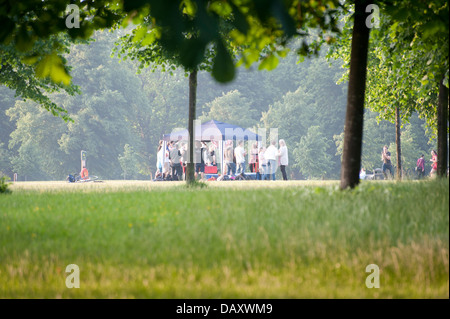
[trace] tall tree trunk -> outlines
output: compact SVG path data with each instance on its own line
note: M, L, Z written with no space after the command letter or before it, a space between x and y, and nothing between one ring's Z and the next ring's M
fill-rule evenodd
M367 60L370 30L366 25L366 19L368 15L365 11L369 1L363 0L356 0L355 5L354 24L353 29L349 80L346 115L344 134L344 140L343 155L341 167L341 179L340 188L345 189L349 187L353 188L359 184L359 173L361 162L362 141L363 133L364 102Z
M438 105L437 113L438 117L437 123L438 127L438 134L437 138L438 142L438 147L437 151L438 155L437 170L437 175L440 177L446 177L447 165L448 148L447 139L448 114L449 100L448 98L449 94L449 90L443 83L444 77L440 82L439 90Z
M400 129L401 125L400 112L398 105L395 110L395 125L396 145L396 154L397 152L396 160L397 164L396 177L399 180L403 179L402 178L402 172L401 151L401 133Z
M194 136L194 121L196 117L196 102L197 80L197 69L189 74L189 108L188 121L189 143L189 148L188 146L189 154L189 160L187 164L186 171L186 183L189 185L195 182L194 149L195 145Z

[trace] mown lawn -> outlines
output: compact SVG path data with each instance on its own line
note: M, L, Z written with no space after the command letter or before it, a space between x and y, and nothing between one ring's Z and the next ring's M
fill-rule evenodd
M0 195L0 298L449 298L449 181L378 182L365 182L353 191L338 191L338 182L210 182L206 188L186 189L182 183L128 182L108 182L85 185L46 182L13 184L12 194ZM80 268L80 288L66 288L66 267L74 263ZM366 267L375 263L380 269L380 288L366 288Z

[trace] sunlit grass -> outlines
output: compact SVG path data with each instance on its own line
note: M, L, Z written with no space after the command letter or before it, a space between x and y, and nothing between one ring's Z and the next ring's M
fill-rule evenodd
M449 298L449 261L448 181L388 183L363 183L353 191L338 191L338 181L288 182L208 182L208 188L187 189L182 182L106 181L102 183L73 184L54 182L14 183L11 194L0 196L0 298L290 298ZM69 263L80 266L81 289L67 289L65 268ZM365 267L376 263L380 269L380 289L367 289Z

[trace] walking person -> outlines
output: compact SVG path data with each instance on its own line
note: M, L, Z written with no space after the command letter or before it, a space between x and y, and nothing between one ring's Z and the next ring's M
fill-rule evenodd
M256 142L254 142L250 151L249 167L251 173L255 173L258 172L259 165L258 164L258 152L259 154L258 147L258 143Z
M425 167L424 154L422 154L421 157L418 158L416 165L417 177L419 180L423 178L425 175Z
M261 147L259 151L258 158L259 170L257 174L257 179L260 180L266 180L267 172L267 161L265 157L265 147Z
M156 165L157 171L155 175L156 178L156 176L163 177L164 155L163 141L160 141L158 146L157 153L157 161Z
M215 149L216 149L215 145L212 143L211 143L205 152L206 152L206 165L209 166L217 166L216 161Z
M173 147L169 154L170 161L172 170L172 180L182 180L183 176L183 172L181 159L185 152L185 151L178 143L174 145L173 146Z
M438 162L437 156L437 152L434 150L432 150L431 153L432 158L429 160L432 162L431 167L430 177L435 177L437 172L437 160Z
M194 177L197 179L200 173L200 179L204 181L204 174L205 164L204 157L203 155L206 148L204 147L206 147L203 142L197 141L195 143L194 157L195 169Z
M284 139L280 139L279 142L280 148L278 152L279 157L280 169L282 173L283 180L287 180L286 167L288 164L288 150L285 142Z
M385 179L392 179L394 175L393 168L391 162L391 154L388 150L388 146L386 144L383 148L382 155L382 162L383 160L382 170L385 177ZM386 172L388 169L390 173L390 176L388 176Z
M244 142L243 141L239 141L237 146L235 149L234 154L236 158L236 164L237 168L236 173L238 175L245 172L245 159L246 153L243 146L244 144Z
M234 176L236 172L236 165L234 162L233 147L231 142L231 145L226 146L226 148L224 154L224 160L226 167L226 175Z
M273 181L275 181L275 175L277 168L277 164L278 150L275 145L276 145L276 141L274 139L266 150L264 154L267 161L267 168L268 172L267 173L269 178L268 179L272 178Z

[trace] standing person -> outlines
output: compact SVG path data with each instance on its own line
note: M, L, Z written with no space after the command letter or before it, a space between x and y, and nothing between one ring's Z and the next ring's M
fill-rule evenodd
M234 162L233 149L232 144L227 146L226 147L224 154L224 160L226 167L226 174L234 176L236 172L236 166Z
M265 147L261 147L259 151L258 157L259 159L259 171L257 175L259 174L258 178L257 179L261 180L265 180L266 178L267 166L267 162L265 156Z
M430 177L435 177L437 172L437 160L438 162L437 156L437 152L434 150L432 150L431 153L432 158L429 160L432 162L431 167Z
M417 175L418 179L422 179L425 175L425 167L424 154L422 154L421 157L419 157L417 161L416 166Z
M182 168L181 159L184 154L184 150L179 146L179 143L178 143L174 145L173 146L169 154L170 162L172 170L172 180L181 180L182 178L183 172Z
M274 139L266 150L264 154L265 154L265 158L267 162L267 172L269 179L268 177L269 181L271 176L274 182L275 180L275 175L277 168L277 163L278 151L275 145L276 145L276 141Z
M279 142L280 147L278 152L280 165L280 169L282 173L283 179L283 180L287 180L286 167L287 165L288 167L288 150L285 142L284 139L280 139Z
M393 178L394 174L393 169L391 162L391 154L388 150L388 146L385 145L383 148L382 155L382 162L383 160L382 170L385 177L385 179L389 179L389 177L386 173L386 170L389 170L391 178Z
M207 165L210 166L216 166L216 159L215 150L215 146L212 142L209 146L207 153Z
M169 157L170 152L169 147L170 149L170 145L169 143L166 147L164 151L163 168L163 175L164 179L167 179L169 177L170 171L170 161Z
M234 154L236 158L236 165L237 167L236 174L240 174L245 172L245 159L246 153L243 146L244 142L242 141L238 141L238 144L236 148L235 149Z
M162 177L163 171L164 156L163 141L160 141L158 146L157 153L157 161L156 165L157 169L157 175L156 173L155 176L156 178L156 175Z
M197 141L195 143L196 146L194 152L195 172L195 177L197 180L199 173L202 181L204 178L204 173L205 163L203 154L205 150L205 146L203 142Z
M182 170L182 180L186 180L186 175L187 163L189 159L189 151L187 143L182 143L181 146L182 156L181 160ZM194 171L195 173L195 170Z
M252 144L252 148L250 152L250 157L249 162L250 172L255 173L257 172L259 167L258 162L258 144L259 143L255 142Z
M361 168L359 176L361 180L365 180L367 175L366 176L366 172L364 168Z

